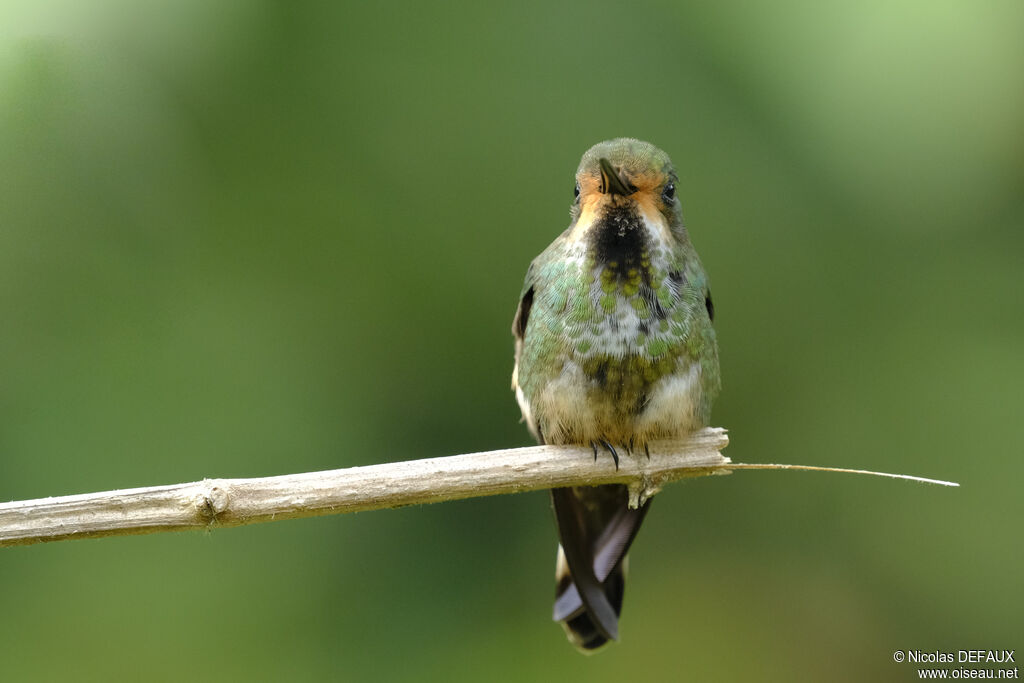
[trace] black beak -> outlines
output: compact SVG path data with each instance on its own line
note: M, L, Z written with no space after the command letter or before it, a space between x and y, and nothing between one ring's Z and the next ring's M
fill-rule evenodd
M600 157L599 162L601 168L602 182L600 190L603 193L625 196L633 194L637 189L623 177L620 173L615 171L608 159Z

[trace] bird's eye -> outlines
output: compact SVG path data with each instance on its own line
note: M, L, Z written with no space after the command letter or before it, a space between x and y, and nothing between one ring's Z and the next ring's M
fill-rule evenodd
M580 195L580 187L578 181L575 185L574 190L574 199L578 200Z
M675 196L675 187L674 183L670 182L664 188L662 194L663 199L666 203L670 203L674 200Z

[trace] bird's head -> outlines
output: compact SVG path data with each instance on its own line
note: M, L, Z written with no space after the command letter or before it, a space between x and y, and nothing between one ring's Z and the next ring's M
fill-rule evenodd
M646 225L652 236L665 242L685 238L681 208L676 195L677 175L667 154L649 143L630 138L618 138L596 144L583 155L576 174L575 197L572 209L573 233L580 240L596 226L606 229L610 224L629 223L634 226ZM613 220L617 215L624 218Z

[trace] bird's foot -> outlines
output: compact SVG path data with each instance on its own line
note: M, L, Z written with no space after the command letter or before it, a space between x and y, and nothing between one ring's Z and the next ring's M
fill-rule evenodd
M619 468L619 457L618 452L611 442L607 439L602 438L598 440L589 442L593 452L595 462L597 462L599 446L608 451L612 457L617 471ZM619 447L625 450L628 455L632 456L634 451L642 447L647 459L650 460L650 454L647 442L640 444L637 443L635 437L631 437L628 441L620 444Z

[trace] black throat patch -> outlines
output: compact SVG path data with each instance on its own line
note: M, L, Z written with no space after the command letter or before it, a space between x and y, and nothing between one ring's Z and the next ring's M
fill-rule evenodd
M641 219L632 207L610 207L591 233L591 248L598 263L603 265L616 264L615 269L620 273L625 273L631 268L640 269L640 264L647 252L647 234Z

